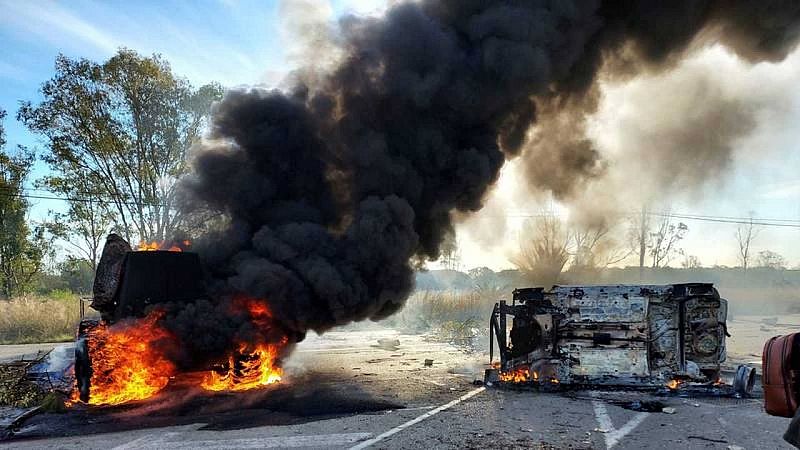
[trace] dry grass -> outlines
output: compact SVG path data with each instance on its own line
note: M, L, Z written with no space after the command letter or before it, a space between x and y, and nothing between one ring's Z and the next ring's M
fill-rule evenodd
M476 289L472 291L418 291L409 298L404 308L397 314L388 319L389 325L406 332L419 333L429 333L437 339L459 345L474 346L478 340L488 332L488 319L494 304L498 299L496 289Z
M780 285L765 287L729 287L722 285L718 287L721 296L729 301L729 308L734 314L777 315L788 313L800 313L800 288L792 285Z
M78 297L72 294L61 292L56 292L52 295L47 297L31 296L18 297L11 300L0 300L0 344L16 344L69 341L73 339L79 318L79 310Z
M411 330L421 332L428 331L450 322L462 323L476 321L484 322L484 315L487 319L494 302L482 298L478 293L472 292L444 291L418 291L409 298L404 308L392 318L396 325Z

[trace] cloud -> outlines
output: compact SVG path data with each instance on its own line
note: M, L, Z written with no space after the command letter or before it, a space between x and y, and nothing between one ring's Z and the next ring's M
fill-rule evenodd
M75 39L105 52L114 52L119 44L113 35L105 32L63 8L54 2L28 2L4 1L0 7L4 12L1 21L12 26L18 32L23 35L28 34L42 39L56 46L63 46Z
M775 183L765 186L764 192L760 195L764 198L771 199L795 199L800 197L800 179L790 180L780 183Z

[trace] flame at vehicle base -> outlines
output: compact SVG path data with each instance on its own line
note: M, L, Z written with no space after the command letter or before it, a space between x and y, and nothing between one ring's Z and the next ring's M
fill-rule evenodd
M111 327L101 324L89 331L87 337L88 349L91 356L92 374L90 379L89 404L96 405L114 405L149 398L163 389L176 371L174 364L165 357L159 345L171 340L172 336L156 323L163 315L163 311L154 311L144 318L136 321L122 323ZM78 402L78 394L77 389L70 400Z
M275 362L281 347L287 343L284 339L279 345L267 344L257 345L254 350L248 351L247 344L242 344L239 350L229 356L227 363L219 365L205 376L201 385L204 389L212 391L240 391L263 387L281 381L283 374L282 368L275 367Z
M144 318L128 320L109 326L102 323L87 332L86 338L91 362L91 371L88 405L115 405L150 398L164 389L172 379L187 375L186 380L195 380L190 374L181 373L173 362L166 357L167 350L175 348L181 343L158 322L165 316L164 310L154 310ZM276 342L268 343L263 338L256 344L241 342L228 356L227 360L213 366L198 383L201 388L210 391L242 391L259 388L280 382L283 376L283 371L278 364L288 341L286 335L279 338L271 337ZM262 301L251 299L239 299L234 302L234 307L247 313L253 325L266 335L274 332L274 320L267 304ZM80 403L79 391L75 389L68 404Z
M538 373L535 371L531 372L527 366L523 366L511 371L501 371L499 374L499 379L504 382L522 383L532 381L538 381Z
M666 384L666 387L671 390L675 390L679 388L681 384L680 380L675 379L671 379L673 380L669 380Z

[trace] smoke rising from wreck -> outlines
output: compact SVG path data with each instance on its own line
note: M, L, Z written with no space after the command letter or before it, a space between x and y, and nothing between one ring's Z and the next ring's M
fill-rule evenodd
M339 54L336 67L312 83L297 81L286 91L233 90L217 105L210 134L197 153L193 173L182 182L188 196L187 207L210 209L224 214L225 228L198 241L197 248L211 274L215 294L239 294L267 300L280 327L296 341L308 330L321 331L357 320L384 318L401 308L413 287L414 263L437 257L443 237L454 230L451 215L480 211L488 188L497 180L501 165L530 145L531 177L539 187L566 197L605 169L599 154L583 136L583 117L596 109L597 77L602 67L657 71L669 67L700 39L717 39L749 61L779 60L795 46L800 30L800 6L788 1L692 1L668 2L556 1L476 1L450 0L398 4L380 18L344 17L336 29ZM170 312L168 326L194 348L213 356L235 337L253 332L227 306L202 303ZM579 122L574 137L570 132L574 119ZM541 131L528 139L532 125Z

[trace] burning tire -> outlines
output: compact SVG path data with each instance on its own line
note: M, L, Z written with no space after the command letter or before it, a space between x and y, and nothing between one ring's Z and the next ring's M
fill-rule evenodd
M76 386L79 394L79 398L83 403L88 403L90 392L90 382L92 375L92 368L88 342L89 336L89 332L99 325L99 321L95 320L82 320L79 325L75 348L75 374Z

